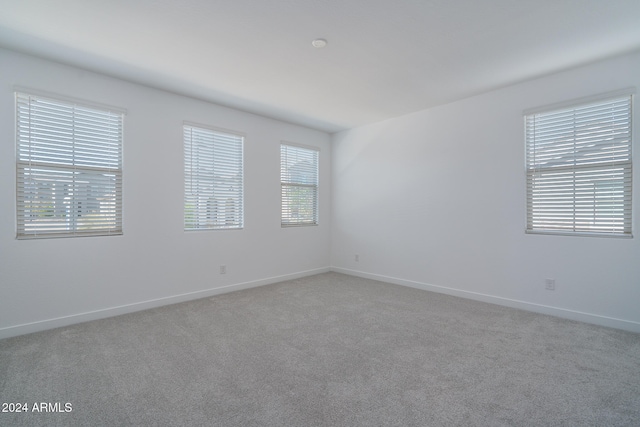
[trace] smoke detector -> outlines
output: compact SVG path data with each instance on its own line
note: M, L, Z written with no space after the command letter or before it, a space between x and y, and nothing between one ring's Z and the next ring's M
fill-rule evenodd
M312 41L312 46L316 48L322 48L326 46L327 44L327 40L319 38Z

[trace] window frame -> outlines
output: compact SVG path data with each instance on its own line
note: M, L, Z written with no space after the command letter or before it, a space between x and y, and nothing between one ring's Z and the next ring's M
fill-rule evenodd
M621 90L523 111L525 131L526 225L525 230L526 234L542 234L591 237L633 238L633 128L635 88ZM604 115L604 108L610 108L609 119L595 120L593 116ZM540 123L539 129L534 126L538 119L550 121ZM552 132L552 137L548 133L543 135L542 131ZM606 129L610 133L605 135L602 129ZM602 161L592 156L608 159ZM560 195L564 188L566 196ZM587 215L593 217L587 222ZM573 118L568 121L569 114ZM618 198L615 193L622 194Z
M240 230L244 228L244 148L246 137L245 133L186 121L183 124L183 176L184 180L183 217L183 228L185 232L212 230ZM227 222L227 203L223 208L224 213L223 224L217 214L219 205L216 203L213 208L215 213L211 213L211 207L208 202L203 206L195 208L193 213L199 218L204 215L205 219L195 221L194 226L188 228L189 218L188 204L193 202L193 198L216 198L215 194L220 194L216 188L220 185L221 179L216 180L215 175L211 175L211 179L197 177L196 185L202 185L211 187L205 192L189 192L189 179L197 175L188 174L187 156L188 154L187 129L191 129L190 151L193 155L193 130L203 135L209 135L212 139L209 147L203 147L202 161L208 160L204 166L210 169L211 174L215 174L217 160L214 151L220 147L215 148L214 144L223 144L224 138L239 144L239 149L235 154L239 156L239 168L236 173L240 175L238 179L226 178L227 184L234 183L239 186L237 191L231 193L236 201L231 204L233 215L231 222ZM224 163L223 169L229 170L230 155L218 160ZM236 150L228 145L222 149L228 152ZM190 170L193 170L193 163L190 163ZM193 187L193 178L190 183ZM233 217L238 217L234 222ZM215 218L210 217L215 214Z
M285 141L281 141L280 146L280 225L282 228L295 227L318 226L319 222L320 164L320 148L311 146L298 144ZM303 215L301 220L295 221L291 217L291 212L285 215L286 194L288 189L296 189L299 191L306 191L310 190L312 199L307 206L297 206L298 209L302 209L311 210L311 215L309 219L305 220ZM289 150L293 152L297 151L299 155L310 156L311 165L312 169L306 168L299 173L308 173L313 172L312 182L303 182L308 179L292 179L289 172L285 173L285 164L286 162L285 151L288 158ZM285 179L288 173L290 179ZM287 209L292 209L291 205Z
M102 104L15 86L14 91L15 108L16 216L16 239L20 240L123 235L123 167L124 121L126 110Z

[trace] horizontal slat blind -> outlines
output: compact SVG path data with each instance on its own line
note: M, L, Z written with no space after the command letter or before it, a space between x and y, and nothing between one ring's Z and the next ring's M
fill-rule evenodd
M318 150L289 145L281 144L281 183L282 211L281 222L282 226L317 225L318 221Z
M93 235L113 235L122 234L122 151L123 113L22 93L16 93L17 193L17 238L63 237Z
M243 136L231 134L186 125L182 128L184 132L185 178L184 220L185 230L211 229L234 229L243 228Z
M581 234L623 235L630 236L632 231L632 187L631 95L535 114L526 116L527 210L527 232L567 232Z

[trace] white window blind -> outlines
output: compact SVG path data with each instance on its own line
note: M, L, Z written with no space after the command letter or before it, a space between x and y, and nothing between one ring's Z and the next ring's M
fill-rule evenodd
M185 230L212 229L239 229L243 227L243 136L187 125L183 127L184 133L184 158L185 178L184 223Z
M281 225L286 226L317 225L318 221L318 150L289 145L281 143L281 186L282 208Z
M631 94L556 110L526 115L527 223L527 232L631 236L632 228L632 134Z
M122 234L122 153L123 113L54 99L16 92L17 234L18 239Z

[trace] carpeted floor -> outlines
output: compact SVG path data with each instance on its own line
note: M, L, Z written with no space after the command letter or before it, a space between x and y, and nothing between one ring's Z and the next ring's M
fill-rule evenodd
M0 413L0 426L20 426L318 426L640 426L640 335L335 273L324 274L0 341L0 401L27 404L27 413ZM33 412L43 401L50 412Z

